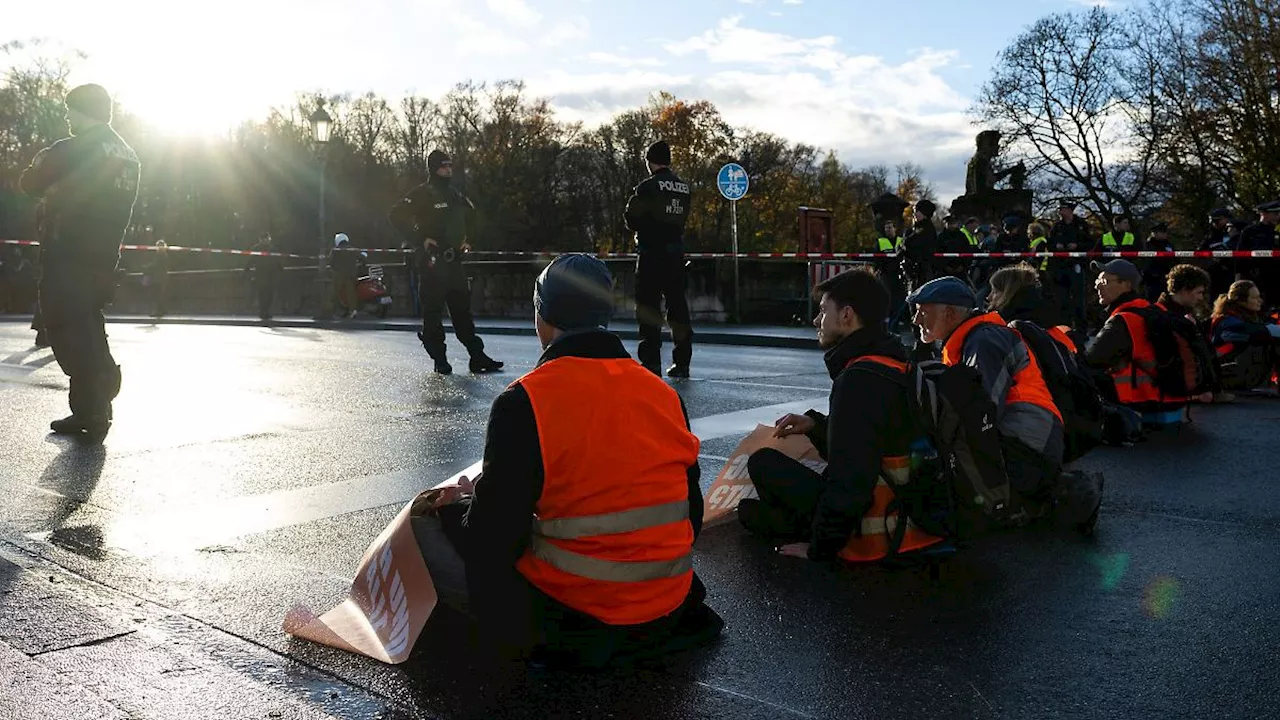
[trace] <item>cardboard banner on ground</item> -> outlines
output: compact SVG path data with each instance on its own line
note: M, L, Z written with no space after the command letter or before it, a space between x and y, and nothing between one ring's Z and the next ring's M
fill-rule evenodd
M437 603L437 595L412 529L410 517L423 514L443 488L458 484L460 477L477 478L482 464L478 462L419 496L405 506L365 551L346 601L318 617L300 604L291 609L284 619L283 630L290 635L367 656L391 664L402 663L408 658L416 641Z
M751 454L763 448L773 448L820 473L826 469L826 463L805 435L792 435L782 438L774 437L775 427L758 425L756 429L747 435L731 454L706 494L704 500L703 528L710 527L731 520L740 501L745 498L756 498L757 494L747 471L747 463Z

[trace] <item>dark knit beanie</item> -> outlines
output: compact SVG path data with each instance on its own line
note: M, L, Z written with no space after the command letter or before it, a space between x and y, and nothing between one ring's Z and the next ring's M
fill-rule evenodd
M79 112L84 115L104 123L110 123L112 119L113 102L110 96L102 86L95 84L85 84L72 89L67 95L65 101L66 107Z
M650 145L646 151L645 159L657 165L671 165L671 149L667 142L660 140Z
M452 163L451 157L446 153L440 150L434 150L428 155L427 162L427 167L430 174L434 175L440 167L447 163Z
M546 323L565 331L607 327L613 313L613 279L605 263L593 256L585 254L565 254L554 259L536 279L533 298L535 311Z

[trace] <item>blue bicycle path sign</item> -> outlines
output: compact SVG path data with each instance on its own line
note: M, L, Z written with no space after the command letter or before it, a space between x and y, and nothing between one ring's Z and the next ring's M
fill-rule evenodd
M719 170L717 178L717 185L722 195L728 200L735 201L742 199L748 193L749 181L747 173L743 167L736 163L728 163Z

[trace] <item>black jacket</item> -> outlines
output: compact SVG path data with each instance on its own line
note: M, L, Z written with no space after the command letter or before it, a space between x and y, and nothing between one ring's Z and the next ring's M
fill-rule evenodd
M469 599L483 637L509 653L526 654L538 646L552 644L567 664L604 665L613 655L641 650L681 623L683 613L700 605L706 592L696 577L685 606L665 617L640 626L610 626L555 601L528 583L514 566L527 547L536 506L543 490L544 468L537 427L530 399L523 386L515 383L494 400L487 428L482 472L458 536L451 538L466 562ZM538 364L563 356L601 359L629 357L620 340L609 332L598 331L564 337L545 351ZM696 461L687 471L690 518L695 536L701 531L703 506L699 467Z
M394 205L389 214L390 223L414 249L416 262L421 271L432 267L431 258L436 258L438 263L453 267L460 267L460 248L468 239L467 227L469 215L475 208L468 198L453 188L451 182L442 178L435 178L416 187ZM436 240L437 245L429 254L423 246L426 239Z
M880 355L905 361L906 353L899 340L878 329L866 328L855 332L826 353L824 360L833 381L828 416L812 410L805 414L815 420L815 428L808 436L828 463L824 476L824 486L813 517L809 556L813 560L833 559L860 524L863 514L871 507L883 457L907 455L910 445L920 434L919 426L909 409L905 388L877 373L845 368L851 360L868 355Z
M628 201L624 215L627 228L636 234L638 252L654 252L677 253L683 252L683 235L691 205L690 187L669 168L660 168L635 187L633 196Z
M931 220L927 219L916 222L904 237L903 249L904 271L918 285L934 278L938 271L938 259L934 257L934 253L939 251L939 243L937 231Z
M130 222L140 180L140 163L135 152L109 125L98 125L75 136L61 140L40 151L20 179L20 188L28 195L42 199L40 240L42 244L42 260L48 273L77 269L97 274L113 272L119 259L119 247Z
M1061 317L1061 312L1056 305L1047 301L1040 287L1031 286L1021 289L1005 306L998 311L1006 323L1016 320L1031 321L1045 330L1064 323Z
M1083 354L1085 365L1096 370L1104 371L1123 364L1132 357L1133 343L1125 321L1114 314L1114 309L1123 304L1139 298L1138 294L1130 292L1121 296L1107 308L1109 317L1097 335L1088 342Z

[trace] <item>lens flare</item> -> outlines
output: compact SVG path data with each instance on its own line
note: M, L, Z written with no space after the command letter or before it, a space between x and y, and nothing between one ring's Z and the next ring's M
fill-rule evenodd
M1154 577L1144 590L1143 606L1144 612L1150 617L1157 619L1165 619L1171 611L1178 594L1180 586L1177 580L1169 576L1162 576Z

